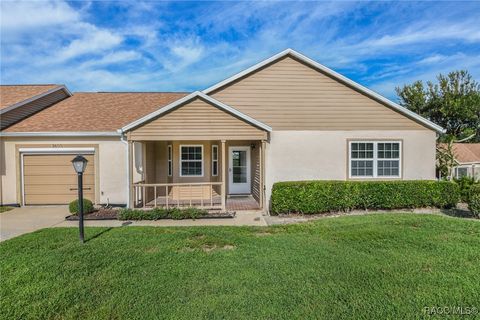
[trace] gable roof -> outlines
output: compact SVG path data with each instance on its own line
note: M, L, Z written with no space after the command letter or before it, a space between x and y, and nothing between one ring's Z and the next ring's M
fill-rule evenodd
M313 68L322 72L344 84L373 99L387 106L401 114L415 121L428 128L440 133L444 133L444 129L431 121L395 103L375 92L332 70L325 66L305 56L294 50L289 48L261 62L256 64L251 67L224 80L202 91L206 95L213 93L219 89L224 87L261 69L266 66L278 61L287 56L292 57Z
M480 163L480 143L454 143L452 147L457 163L462 164L476 163ZM441 144L444 145L446 144Z
M139 119L128 124L120 129L119 131L124 132L131 130L142 125L143 124L163 115L164 114L193 100L197 98L201 99L210 104L222 110L234 115L239 118L253 125L266 131L271 132L272 128L265 124L248 116L241 112L199 91L196 91L157 110Z
M13 135L18 132L28 132L38 136L40 132L47 132L51 133L60 132L116 132L120 128L135 120L144 116L156 110L160 107L166 105L183 97L188 94L179 92L174 93L170 92L133 93L123 92L99 92L89 93L79 92L70 97L15 124L1 132L5 135Z
M30 102L41 98L49 94L59 90L63 90L68 96L72 96L70 92L64 85L48 84L43 85L0 85L0 114L3 114L11 110L26 104Z

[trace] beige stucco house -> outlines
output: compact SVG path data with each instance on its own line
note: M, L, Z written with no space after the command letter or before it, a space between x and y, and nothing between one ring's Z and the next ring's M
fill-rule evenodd
M226 209L238 195L251 197L258 208L267 209L273 183L280 181L323 179L334 180L435 179L435 140L442 128L431 122L291 49L288 49L202 91L191 93L76 93L1 129L1 200L3 204L29 205L67 203L76 197L76 178L70 163L74 154L85 154L89 162L85 176L86 197L97 203L123 204L138 207L187 205Z

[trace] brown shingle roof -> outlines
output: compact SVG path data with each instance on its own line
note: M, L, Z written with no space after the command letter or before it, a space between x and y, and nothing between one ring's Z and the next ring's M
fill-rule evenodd
M454 143L453 147L454 155L455 153L455 158L459 163L463 163L480 162L480 143Z
M55 84L47 84L45 85L0 85L0 109L3 109L12 105L18 103L35 96L41 94L54 88L60 86Z
M101 131L116 131L127 124L144 116L188 94L186 93L124 93L102 92L89 93L79 92L70 97L23 120L7 128L4 132L26 132Z
M453 143L453 151L455 156L455 160L460 164L465 163L480 162L480 143ZM443 143L440 145L445 148L446 144Z

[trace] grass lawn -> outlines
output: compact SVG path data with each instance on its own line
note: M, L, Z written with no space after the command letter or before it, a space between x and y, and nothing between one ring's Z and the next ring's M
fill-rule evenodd
M263 228L243 227L156 228L152 227L88 228L85 232L90 240L84 245L79 244L77 228L46 229L0 243L0 316L4 319L48 318L105 319L147 319L160 318L183 319L211 318L246 319L303 319L307 318L406 319L427 317L423 310L425 306L480 308L480 222L432 215L396 214L381 214L324 219L310 223Z

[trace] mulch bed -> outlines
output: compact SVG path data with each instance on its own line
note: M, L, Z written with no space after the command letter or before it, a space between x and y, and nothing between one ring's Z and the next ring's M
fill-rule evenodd
M91 213L84 215L84 220L118 220L118 208L112 209L111 207L110 209L104 208L100 208ZM234 218L236 213L237 212L211 212L206 216L200 217L196 219L213 219ZM77 215L68 215L65 219L69 221L78 221L79 219ZM161 218L164 219L171 219L169 218Z
M118 209L114 209L100 208L91 213L87 214L84 215L84 220L117 220L118 216ZM79 220L78 216L76 215L70 215L66 217L66 220L72 221L76 221Z

